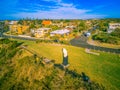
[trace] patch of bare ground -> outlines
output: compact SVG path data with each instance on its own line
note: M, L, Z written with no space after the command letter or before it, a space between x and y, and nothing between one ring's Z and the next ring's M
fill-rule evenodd
M87 53L95 55L99 55L101 54L91 51L89 51L91 50L86 48L85 51Z

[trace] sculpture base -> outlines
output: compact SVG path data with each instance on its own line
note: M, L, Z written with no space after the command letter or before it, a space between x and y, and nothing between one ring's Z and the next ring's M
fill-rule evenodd
M69 67L69 64L67 65L62 64L63 69L65 69Z

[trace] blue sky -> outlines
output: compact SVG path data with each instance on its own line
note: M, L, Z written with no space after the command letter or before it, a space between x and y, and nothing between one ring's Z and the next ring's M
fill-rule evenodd
M14 19L27 18L25 17L30 18L47 19L82 19L99 18L120 18L120 0L0 0L0 19Z

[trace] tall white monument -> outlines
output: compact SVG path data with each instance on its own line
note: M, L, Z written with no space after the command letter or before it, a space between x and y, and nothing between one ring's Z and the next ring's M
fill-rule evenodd
M64 57L65 57L69 56L67 55L67 51L64 47L63 50L62 48Z
M68 54L66 49L64 48L62 49L63 55L63 60L62 64L64 67L68 66Z

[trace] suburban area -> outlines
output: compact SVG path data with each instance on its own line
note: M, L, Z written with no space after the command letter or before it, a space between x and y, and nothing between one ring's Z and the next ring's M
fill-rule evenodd
M93 20L56 20L32 20L30 19L26 20L22 19L24 20L14 21L7 21L1 22L1 27L5 28L4 30L8 32L3 33L3 36L8 36L12 38L13 37L23 38L29 39L36 40L40 42L40 41L52 42L68 44L72 43L71 39L72 40L74 38L78 39L80 35L81 39L82 37L89 40L84 41L90 45L104 47L106 47L118 49L120 48L120 41L119 37L120 31L119 33L120 25L120 20L114 19ZM84 39L80 40L82 41ZM119 54L119 49L118 52ZM103 44L100 44L101 43ZM112 47L111 46L112 44Z
M119 1L114 2L110 1L111 2L103 1L99 2L95 0L93 0L94 2L77 1L59 0L32 0L34 1L27 0L22 2L19 0L13 0L13 2L6 0L0 2L1 13L0 20L0 90L120 90L120 14L118 11L119 6L118 5Z

